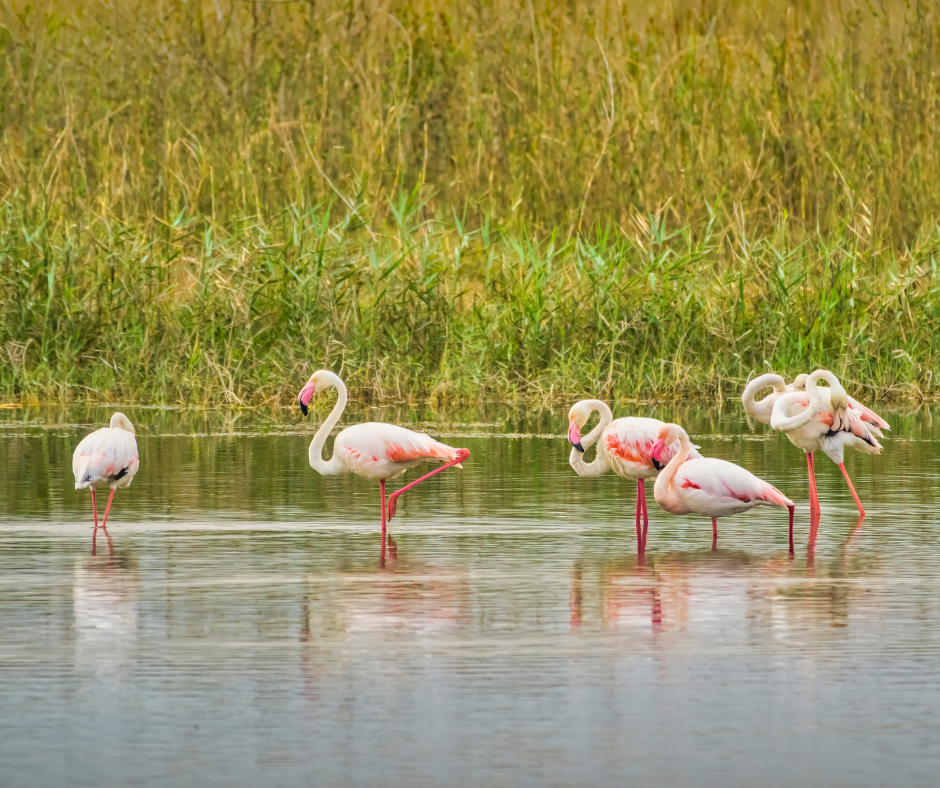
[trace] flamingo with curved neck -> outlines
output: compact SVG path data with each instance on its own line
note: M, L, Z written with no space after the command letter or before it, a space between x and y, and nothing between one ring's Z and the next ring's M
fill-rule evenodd
M711 518L713 529L712 549L717 548L717 519L743 512L760 505L788 508L789 514L789 551L794 553L793 536L794 503L776 488L735 464L715 458L690 458L692 446L687 432L678 424L664 424L650 452L658 461L662 459L667 447L678 441L680 449L671 458L657 478L654 487L654 497L663 509L674 514L700 514Z
M771 420L771 428L785 433L791 442L806 453L808 469L812 514L817 518L821 511L815 478L813 453L818 450L825 452L840 468L860 514L864 515L865 511L844 464L844 451L847 447L871 454L878 454L883 450L877 438L881 435L879 427L867 422L860 411L851 407L847 393L834 374L824 369L817 369L806 379L806 391L795 391L781 395L774 404ZM816 385L822 379L829 383L829 393L824 397Z
M298 401L305 417L314 394L332 388L337 389L337 402L314 436L309 447L309 461L312 468L324 476L352 474L380 482L383 552L387 533L387 523L396 513L398 499L403 493L447 468L462 467L460 463L470 456L469 450L453 448L430 437L395 425L373 422L354 425L344 429L335 437L333 454L328 461L323 459L323 450L329 435L340 419L348 401L347 390L341 378L327 370L318 370L310 378L298 395ZM444 461L441 466L391 494L386 505L386 481L398 477L422 461Z
M649 453L663 422L655 419L632 417L614 419L610 408L602 400L588 399L576 403L569 411L568 439L572 446L568 462L578 475L589 478L598 477L611 470L623 479L637 479L637 493L635 518L638 550L644 551L649 522L644 480L656 478L661 468ZM599 414L599 421L589 433L582 438L580 432L595 411ZM597 447L594 461L585 462L584 452L596 443ZM679 449L677 444L668 448L665 463ZM699 455L693 446L694 457Z

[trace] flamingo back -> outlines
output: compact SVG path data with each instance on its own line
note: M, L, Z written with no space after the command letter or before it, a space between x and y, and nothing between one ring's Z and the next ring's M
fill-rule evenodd
M703 458L689 461L679 467L672 481L671 490L677 500L682 502L684 511L676 513L696 513L712 517L723 517L746 511L758 505L768 505L786 508L794 504L781 491L736 464L715 458Z
M129 486L139 467L139 456L134 434L119 428L106 427L98 430L88 435L81 441L73 454L72 465L76 489L93 488L104 486L123 488Z
M343 430L336 438L334 450L351 472L369 479L378 480L395 478L420 462L430 460L450 461L457 457L457 450L426 435L395 425L374 422L354 425Z

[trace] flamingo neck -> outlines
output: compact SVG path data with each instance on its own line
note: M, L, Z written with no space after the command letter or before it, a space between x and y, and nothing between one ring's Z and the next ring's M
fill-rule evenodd
M779 394L784 393L786 389L785 380L780 376L772 373L768 373L757 377L748 384L742 395L742 401L746 412L754 418L764 423L769 423L774 402ZM755 399L757 393L767 387L773 387L774 393L759 401Z
M809 406L793 416L787 418L782 414L775 414L770 424L774 429L786 432L801 428L815 418L822 409L822 401L817 386L818 380L825 379L831 387L830 401L834 403L845 400L846 394L838 379L828 370L819 369L815 371L806 379L806 393L809 399Z
M674 477L679 468L690 456L693 447L687 434L683 429L679 435L679 441L680 447L678 452L657 476L654 487L654 496L658 500L669 495L671 490Z
M569 463L578 475L584 477L597 477L609 470L609 466L605 458L599 451L595 452L595 458L591 463L585 462L583 453L572 447L569 458ZM598 400L588 400L587 403L593 412L599 412L599 422L588 434L581 439L581 445L586 450L597 442L603 432L611 422L613 418L612 412L605 402Z
M322 475L336 475L343 472L344 468L335 453L329 460L324 460L322 454L327 438L339 420L346 406L348 399L347 389L342 381L338 376L332 375L330 382L337 391L337 401L334 407L326 419L317 431L309 447L309 462L312 468Z

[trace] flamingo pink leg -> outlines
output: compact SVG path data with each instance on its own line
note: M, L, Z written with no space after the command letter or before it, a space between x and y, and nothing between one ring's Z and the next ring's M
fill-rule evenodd
M111 490L107 504L103 522L101 527L106 530L106 523L108 518L110 507L111 507L115 491L115 488L111 488Z
M97 529L98 525L97 510L96 503L95 492L94 488L90 488L92 494L93 512L94 516L95 528Z
M815 478L814 463L814 457L812 452L808 452L807 456L810 492L810 504L811 514L814 513L817 515L821 514L821 511L818 494L818 490Z
M644 552L646 547L649 521L648 516L648 512L647 501L645 491L645 480L641 478L639 481L642 501L643 527L643 546Z
M789 516L789 552L792 558L794 555L794 547L793 530L794 522L795 506L788 506Z
M865 515L865 511L848 474L843 463L840 463L839 466L855 501L859 512L863 516Z
M381 518L382 526L382 555L384 560L387 528L386 503L386 480L382 479L380 482L381 504L382 512Z
M641 528L642 506L641 492L642 490L642 479L637 478L637 485L635 519L637 543L637 548L641 553L643 549L643 541Z
M466 460L471 455L468 449L457 449L458 456L453 460L443 465L396 491L389 496L387 510L387 517L389 521L394 517L397 507L397 499L405 492L433 476L449 468Z
M717 545L718 534L717 529L717 519L713 517L712 519L713 531L713 536L712 549L716 551Z

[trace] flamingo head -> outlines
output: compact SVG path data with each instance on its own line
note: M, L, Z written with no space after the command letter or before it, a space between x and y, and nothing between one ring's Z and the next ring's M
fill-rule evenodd
M325 370L317 370L310 378L298 395L298 400L302 412L305 417L308 413L308 406L314 395L318 390L322 391L335 385L330 379L330 373Z
M131 423L123 413L117 412L112 415L109 425L110 429L121 429L132 434L136 434L135 429Z
M569 412L569 422L568 439L572 446L580 452L584 453L584 448L581 442L580 431L590 417L592 410L588 404L582 401L573 405Z
M794 380L792 386L794 391L806 391L806 383L808 376L806 373L800 373Z
M650 448L650 456L656 469L661 471L666 463L661 463L661 459L666 447L671 445L686 433L679 425L673 424L665 424L659 431L656 440Z

